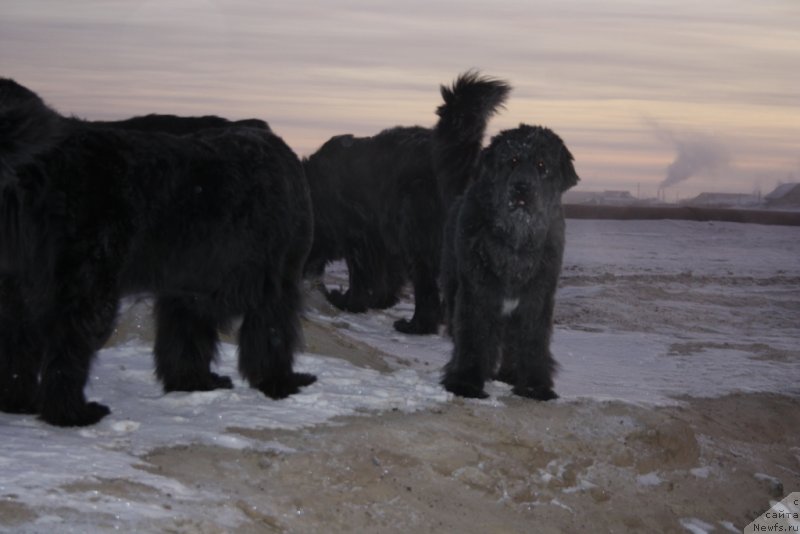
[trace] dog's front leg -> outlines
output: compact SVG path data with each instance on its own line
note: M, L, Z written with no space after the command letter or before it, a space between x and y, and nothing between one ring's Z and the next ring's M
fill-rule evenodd
M35 413L36 409L35 402L37 394L39 369L44 349L44 337L35 329L35 325L26 308L18 277L0 276L0 411L11 413Z
M453 330L454 349L451 359L447 365L441 382L445 389L459 396L477 398L485 398L489 395L482 389L497 358L501 328L499 317L486 307L487 297L483 297L473 289L462 283L459 287L456 295Z
M94 294L90 300L83 296L80 289L66 281L64 286L76 289L68 298L59 298L57 302L72 304L60 306L57 313L51 313L54 318L43 330L48 336L41 369L38 397L38 411L41 419L48 423L59 426L87 426L97 422L110 413L110 409L105 405L95 402L87 402L84 393L92 359L102 344L106 331L112 326L116 313L117 298Z
M518 309L510 316L503 345L503 356L508 366L516 376L505 376L503 380L513 384L513 393L538 400L550 400L559 397L553 390L553 379L557 366L550 350L555 287L539 295L528 295L528 299L522 299Z

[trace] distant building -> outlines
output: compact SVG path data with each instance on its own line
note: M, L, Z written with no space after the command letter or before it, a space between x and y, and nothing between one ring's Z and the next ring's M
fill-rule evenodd
M727 193L706 193L700 194L694 198L683 200L679 204L684 206L699 207L728 208L753 208L758 207L762 204L762 200L758 196L749 194Z
M575 191L569 191L564 194L562 198L563 203L568 204L599 205L624 206L637 203L637 199L631 195L629 191L618 191L609 190L601 192Z
M764 197L766 207L776 209L800 209L800 183L786 183L779 186Z

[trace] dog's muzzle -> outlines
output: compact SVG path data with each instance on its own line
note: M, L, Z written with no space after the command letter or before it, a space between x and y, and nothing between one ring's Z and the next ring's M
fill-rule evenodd
M533 200L531 192L531 188L529 184L524 182L511 184L509 192L509 196L508 207L513 210L526 208L531 204Z

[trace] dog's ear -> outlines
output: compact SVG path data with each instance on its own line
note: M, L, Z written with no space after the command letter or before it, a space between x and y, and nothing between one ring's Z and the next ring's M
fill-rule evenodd
M38 154L55 145L63 129L62 118L44 103L40 97L32 91L10 79L0 77L0 167L3 174L31 160Z
M477 167L480 169L493 167L495 158L494 154L495 150L485 149L479 154L478 158Z
M566 147L562 145L560 160L561 188L562 192L563 192L574 186L578 183L579 179L573 164L574 158L570 151Z
M490 182L496 182L499 176L503 174L496 167L498 164L498 159L497 150L493 150L489 148L483 150L480 154L476 163L476 177L483 179L488 178Z

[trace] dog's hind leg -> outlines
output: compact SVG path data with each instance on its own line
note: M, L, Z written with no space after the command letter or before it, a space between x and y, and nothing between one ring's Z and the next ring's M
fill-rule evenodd
M347 291L333 290L326 292L326 297L329 302L341 310L356 313L366 312L369 307L369 285L373 266L368 254L360 247L349 249L345 257L348 270L349 285Z
M282 281L265 290L263 300L245 313L239 335L239 371L252 387L258 389L270 398L281 399L298 392L301 387L309 385L316 381L316 377L310 374L293 372L294 354L301 344L302 335L300 321L302 302L298 275Z
M359 231L349 237L345 245L345 260L348 268L349 286L345 292L335 290L327 293L328 300L339 309L355 313L365 312L371 308L384 308L395 302L400 287L405 280L403 269L386 264L395 260L388 250L381 235L374 227L376 222L368 220L358 220ZM398 286L398 276L404 277Z
M5 276L0 278L0 411L11 413L35 413L39 371L44 349L43 340L27 310L20 290L19 281L16 277Z
M407 279L402 257L395 255L388 255L380 271L375 273L375 279L374 287L371 292L369 302L369 308L374 309L385 309L394 306L399 300L399 293Z
M477 398L485 398L489 396L483 389L486 380L490 375L498 354L501 329L499 322L480 305L481 299L462 284L457 292L454 316L454 329L453 334L454 348L452 356L445 368L441 384L449 391L459 396Z
M165 392L176 391L205 391L233 387L231 379L211 372L210 367L217 355L218 335L218 324L214 317L202 311L195 300L190 297L159 296L155 305L156 322L156 337L154 351L156 366L156 375L162 383Z
M438 257L432 258L417 258L412 267L412 280L414 289L415 303L414 316L410 319L400 319L394 323L395 329L402 333L413 334L431 334L437 332L442 316L437 278L438 272Z
M414 315L410 320L402 319L394 323L395 330L410 334L429 334L437 332L442 319L442 314L438 283L442 243L442 229L444 222L441 212L442 208L436 197L431 197L430 192L419 187L408 200L403 210L404 214L400 230L400 237L404 253L409 260L409 270L414 289L415 303Z

